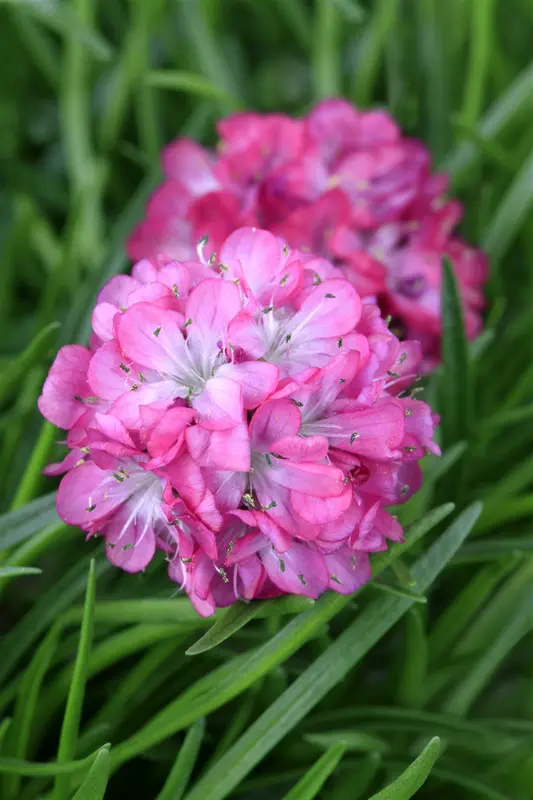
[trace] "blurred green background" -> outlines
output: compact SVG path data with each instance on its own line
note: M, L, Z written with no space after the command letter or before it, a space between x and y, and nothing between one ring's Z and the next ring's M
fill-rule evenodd
M441 737L441 755L418 797L508 800L533 798L533 299L533 0L80 0L0 0L0 321L0 634L0 798L72 798L100 752L78 800L102 798L111 750L112 775L105 798L137 797L162 800L221 798L364 800L397 777L435 734ZM474 346L466 346L450 286L445 364L429 382L426 395L443 414L443 460L428 463L425 489L400 510L402 521L414 524L405 557L401 548L374 565L385 571L385 583L367 587L354 602L325 597L307 611L305 601L269 609L233 633L229 623L209 635L220 645L193 657L184 653L213 623L196 618L184 599L171 599L162 564L142 576L124 576L106 566L101 548L59 523L54 510L53 480L41 478L41 467L60 453L60 432L40 420L35 404L51 360L61 343L87 341L94 295L108 276L127 268L123 243L160 178L158 160L162 145L180 134L214 144L216 118L239 108L304 113L318 98L341 95L362 107L386 106L408 134L422 138L432 150L435 167L450 172L452 190L465 204L461 235L488 250L491 261L487 330ZM410 798L427 776L435 754L433 744L411 772L379 800ZM452 500L456 513L443 523L429 509ZM39 576L18 576L27 566L44 570Z

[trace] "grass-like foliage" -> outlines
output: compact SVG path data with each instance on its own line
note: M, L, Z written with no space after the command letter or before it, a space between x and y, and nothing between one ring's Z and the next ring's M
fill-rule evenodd
M126 797L166 800L221 800L229 796L264 800L404 800L408 798L514 800L533 798L533 320L533 118L532 0L154 0L6 0L0 3L0 43L4 67L0 81L0 795L3 800L111 800ZM162 144L181 133L213 143L216 117L241 107L303 114L316 99L339 93L364 106L387 105L407 134L423 138L464 204L463 237L487 249L492 262L486 330L475 343L466 342L453 268L443 263L443 364L426 383L425 396L441 413L442 460L426 457L424 489L397 512L407 528L406 541L373 559L374 580L354 597L291 598L231 608L209 620L198 618L187 599L172 597L161 557L143 575L124 575L106 563L102 545L63 525L55 514L53 480L41 477L42 466L59 455L58 432L36 412L36 398L58 345L87 339L95 294L105 279L127 267L123 244L159 176L158 155Z

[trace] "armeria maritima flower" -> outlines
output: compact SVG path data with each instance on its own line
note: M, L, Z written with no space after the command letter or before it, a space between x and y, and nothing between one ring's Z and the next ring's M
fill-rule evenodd
M363 297L376 298L384 314L392 314L407 338L421 341L427 369L438 360L440 333L440 287L442 258L446 255L454 265L464 303L467 335L472 338L481 330L482 288L487 272L484 254L466 244L452 231L462 215L459 202L446 200L447 176L431 173L429 153L422 143L403 137L394 121L383 111L360 112L343 100L330 99L319 103L304 119L296 120L277 114L239 113L217 123L220 143L217 153L207 151L190 139L178 139L163 151L164 183L152 194L146 217L129 238L128 251L133 260L164 255L180 260L193 258L197 239L207 233L215 251L230 232L242 225L259 225L283 237L291 245L331 260Z
M289 592L316 597L328 588L348 594L370 578L369 553L386 549L388 540L401 540L402 528L385 507L405 500L420 486L419 458L439 451L432 438L436 419L427 405L405 393L421 362L421 348L413 341L400 342L388 328L374 302L362 302L354 286L328 261L292 250L270 232L243 227L224 240L216 257L197 261L141 260L130 275L114 277L102 291L93 314L91 349L75 345L60 350L45 383L38 407L47 419L66 430L70 453L63 462L47 468L50 475L65 472L56 498L60 518L106 540L107 555L114 564L132 573L146 568L158 549L167 556L169 577L185 589L198 612L205 615L238 599L267 598Z

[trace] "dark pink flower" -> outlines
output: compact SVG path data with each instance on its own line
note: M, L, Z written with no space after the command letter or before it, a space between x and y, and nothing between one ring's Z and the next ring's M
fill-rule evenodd
M323 258L291 249L269 231L247 227L234 231L221 245L217 259L204 259L205 241L198 246L198 261L176 261L163 254L136 263L131 276L116 276L101 291L93 315L92 350L76 346L61 349L45 383L38 406L48 419L66 428L70 452L62 463L49 466L48 474L65 473L56 498L62 520L105 539L109 561L130 573L147 568L158 549L166 556L169 577L186 591L198 613L206 615L241 598L249 600L289 593L317 597L327 589L349 594L370 579L370 555L401 539L402 528L386 507L406 500L421 485L420 458L440 450L432 439L437 419L426 404L403 394L418 370L423 353L415 341L400 342L385 323L375 302L364 300L341 270ZM183 169L190 193L212 179L212 163L188 145L167 154L173 169ZM245 147L249 121L244 118L237 125Z
M423 369L429 370L440 358L440 282L442 257L447 256L454 265L464 305L467 334L472 339L482 329L483 285L487 278L487 262L482 252L466 245L452 233L462 214L459 202L446 200L447 176L431 173L430 155L422 143L402 136L397 124L382 110L360 111L342 99L328 99L317 104L304 119L297 120L278 114L238 113L218 122L220 141L216 152L207 151L189 139L177 139L163 153L164 182L149 202L146 219L133 232L127 248L132 260L165 256L181 260L194 258L195 241L208 234L210 251L220 255L222 241L238 227L256 225L270 230L294 247L332 261L362 297L378 302L384 314L392 314L404 338L420 340L424 355Z

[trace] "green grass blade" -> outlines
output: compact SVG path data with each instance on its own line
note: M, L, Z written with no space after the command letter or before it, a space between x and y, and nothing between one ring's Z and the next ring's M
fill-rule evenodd
M94 761L83 783L75 794L72 800L103 800L109 777L109 749L105 747L98 752Z
M199 800L207 795L212 800L220 800L228 795L239 782L334 686L338 684L413 604L413 600L384 597L373 601L325 652L309 666L279 698L263 714L222 758L204 775L187 796L187 800ZM417 563L412 572L422 591L426 590L456 552L472 528L481 510L481 504L477 503L465 510Z
M376 83L388 36L394 28L396 22L399 5L397 0L377 0L369 17L361 38L356 66L353 77L351 94L355 103L361 107L367 107L372 101L374 88Z
M493 27L494 0L481 0L470 4L471 14L471 36L469 44L470 54L465 86L463 103L461 111L461 119L467 126L475 126L483 108L484 92L490 59L492 25Z
M5 566L0 568L0 579L4 578L25 577L25 576L41 574L42 570L38 568L28 567L15 567Z
M156 800L181 800L186 789L196 762L205 732L205 720L200 717L191 727L188 732L180 749L176 760L162 790L158 795Z
M56 337L57 331L60 326L58 322L52 322L42 329L28 345L22 353L6 368L2 370L2 381L0 385L0 401L6 397L21 380L33 364L39 360L42 360L43 356L52 345Z
M495 261L500 261L505 256L531 210L533 201L533 150L528 157L514 178L509 188L503 197L487 227L482 246Z
M146 78L146 85L158 88L179 91L212 100L222 101L228 108L236 110L241 107L240 102L218 86L213 84L209 79L204 76L184 71L161 70L150 72Z
M58 641L58 628L52 628L41 644L23 676L18 693L14 711L13 728L10 737L10 753L17 759L24 760L28 754L28 747L32 725L37 711L42 684L56 650ZM4 788L6 800L17 796L20 784L20 778L12 775L6 782Z
M378 736L362 731L348 729L344 730L333 730L322 733L306 734L305 740L324 749L331 747L335 743L343 744L346 751L351 752L373 753L384 754L390 752L390 747L385 740Z
M438 757L440 750L440 738L434 737L426 746L422 752L414 762L390 785L371 797L370 800L409 800L425 782L431 771L434 764Z
M79 560L64 577L55 583L48 591L41 595L39 604L34 606L8 633L3 639L3 656L0 662L0 685L5 681L24 653L32 644L49 626L63 610L69 606L83 591L86 585L86 571L89 559L85 558ZM109 568L107 562L102 562L96 566L96 575L101 574Z
M533 105L533 62L531 62L511 83L503 94L499 96L480 121L478 131L480 137L489 140L496 138L515 122L520 115L526 115L530 112ZM475 144L469 142L459 144L455 150L445 159L440 168L451 174L453 185L455 189L467 179L469 172L479 159L482 154Z
M246 604L241 602L229 607L222 617L216 621L212 627L196 642L186 651L186 655L197 655L215 647L227 639L251 620L255 617L264 603L254 603Z
M462 439L467 439L469 434L472 397L470 367L469 363L467 341L464 326L464 318L461 297L453 269L448 259L443 261L441 310L442 314L442 356L444 369L440 384L440 389L442 416L441 423L444 446L449 446Z
M403 657L398 676L397 701L400 706L418 708L424 705L425 699L424 689L427 682L428 660L428 643L425 626L425 620L423 610L415 606L407 612L404 623L405 629L403 647Z
M201 679L156 716L143 728L113 750L112 761L115 768L144 750L162 741L245 691L260 678L285 660L322 629L326 623L342 610L350 601L350 597L331 593L321 597L312 609L299 615L262 647L247 656L240 656ZM430 530L452 512L454 505L449 503L435 509L406 532L405 542L393 546L386 552L377 555L373 562L373 572L376 577L395 560L412 547Z
M28 503L21 507L0 516L0 552L33 536L49 524L58 520L55 504L55 493L50 493Z
M339 60L339 46L338 42L339 30L339 24L338 13L334 3L329 0L315 0L314 21L314 40L312 69L313 73L314 95L316 100L324 98L338 96L341 92L341 76Z
M80 771L85 770L93 763L97 754L93 754L86 759L61 763L51 762L32 762L11 758L0 758L0 773L23 776L34 777L43 777L70 776Z
M341 760L344 753L345 747L343 743L336 743L331 746L295 786L284 796L283 800L312 800L317 796L328 779L332 774Z
M16 6L20 12L32 16L45 26L58 33L70 41L76 42L95 58L101 61L108 61L112 56L113 51L110 45L97 30L83 22L75 11L66 3L53 3L47 2L34 2L20 3Z
M93 621L96 586L95 562L91 559L88 576L84 610L84 616L81 626L78 650L75 662L62 725L57 756L58 764L71 761L76 751L87 678L88 674L88 665L93 635ZM53 796L53 800L62 800L68 796L69 782L60 775L55 782Z

